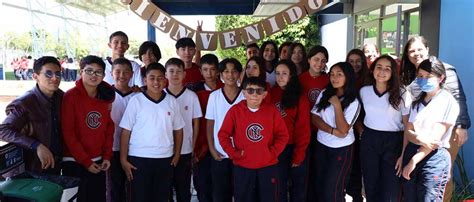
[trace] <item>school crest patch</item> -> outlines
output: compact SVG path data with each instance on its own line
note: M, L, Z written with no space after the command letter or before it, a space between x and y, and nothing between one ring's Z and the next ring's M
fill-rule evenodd
M92 111L88 113L86 117L86 123L89 128L93 129L97 129L101 124L99 120L100 119L102 115L98 112L96 111Z
M264 136L260 133L263 131L264 128L259 124L257 123L253 123L249 125L246 130L246 135L249 140L253 142L258 142L262 140Z
M321 90L316 88L311 89L308 93L308 98L311 103L315 103L317 98L318 98L319 94L320 94Z

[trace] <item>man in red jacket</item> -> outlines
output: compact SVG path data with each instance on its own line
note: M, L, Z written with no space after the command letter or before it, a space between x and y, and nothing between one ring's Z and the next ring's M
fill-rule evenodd
M81 74L81 78L76 82L76 86L65 93L63 100L63 104L62 111L62 132L65 145L63 161L63 174L67 176L73 176L81 179L78 192L78 201L97 201L101 202L105 201L105 171L109 169L112 155L113 134L115 129L114 124L111 118L111 106L115 96L115 91L110 85L103 81L105 74L105 64L102 59L96 56L87 56L80 61Z
M220 143L225 151L233 161L234 167L234 198L236 202L243 201L276 201L278 194L277 190L278 180L277 181L278 171L276 165L278 161L278 157L285 147L289 138L289 134L284 121L276 108L272 105L262 102L267 93L265 80L260 79L256 77L249 77L243 84L244 95L246 99L234 106L228 111L218 135Z

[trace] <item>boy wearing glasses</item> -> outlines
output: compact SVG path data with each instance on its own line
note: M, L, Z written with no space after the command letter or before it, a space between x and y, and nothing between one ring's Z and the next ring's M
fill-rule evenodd
M62 156L62 146L60 126L60 109L64 92L58 88L61 81L61 70L59 61L55 57L45 56L36 60L33 66L33 78L36 82L36 86L20 97L11 102L6 108L7 117L0 126L0 140L16 144L24 149L24 159L26 170L42 173L56 174L60 174L60 160Z
M205 117L207 121L207 137L209 146L209 150L212 156L211 165L212 195L213 201L232 201L232 163L229 159L229 156L225 153L220 144L217 135L228 110L234 105L244 99L241 89L238 87L237 82L242 71L242 66L240 62L234 58L226 58L219 63L218 69L225 86L211 93L208 100Z
M191 201L191 194L190 190L191 178L191 170L192 152L195 141L199 132L199 119L202 115L198 97L194 92L188 89L183 86L183 80L186 74L183 61L177 58L170 58L165 65L166 71L165 76L168 81L168 86L165 90L166 93L176 98L180 112L185 124L183 131L183 140L180 159L177 165L174 169L173 176L173 186L176 191L176 197L178 202L185 201Z
M277 188L278 182L277 158L285 147L289 138L289 133L279 111L273 105L267 104L262 102L267 94L266 81L256 77L250 77L243 82L242 86L244 93L245 99L234 106L228 111L221 128L218 134L219 140L224 150L233 161L234 183L234 198L236 202L243 201L277 201L278 192Z
M68 106L63 105L61 114L62 116L62 129L64 142L65 144L63 162L63 175L77 177L81 179L78 192L78 201L105 201L105 171L109 169L112 155L112 149L114 129L114 124L111 118L111 106L115 96L115 91L110 85L103 81L104 75L105 65L103 61L100 57L90 55L83 58L80 63L80 70L81 79L77 80L74 87L65 93L63 103L67 103Z
M181 148L183 140L183 128L185 124L181 115L179 105L177 101L173 96L166 94L163 90L166 84L165 73L165 69L160 63L150 63L146 69L145 83L147 87L145 92L138 94L131 99L128 104L120 124L122 129L121 138L120 158L122 166L130 183L130 201L148 201L167 202L169 198L173 174L173 168L177 165L180 160Z

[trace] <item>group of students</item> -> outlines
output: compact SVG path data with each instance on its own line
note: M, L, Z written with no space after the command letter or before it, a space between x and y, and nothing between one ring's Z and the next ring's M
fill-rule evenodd
M388 55L378 56L376 51L353 49L348 53L346 61L336 63L328 69L329 51L322 46L310 47L308 53L301 43L284 43L279 47L273 41L266 41L260 46L253 44L247 46L247 61L244 66L234 58L226 58L221 61L211 53L198 58L199 65L192 61L198 51L192 38L180 38L175 45L178 58L170 58L163 67L159 62L161 53L157 44L148 40L139 47L139 59L143 62L143 66L124 58L128 45L128 36L119 31L112 34L108 40L113 56L104 60L96 56L85 56L80 63L80 79L76 81L76 86L64 93L58 88L61 76L59 61L51 57L42 57L35 62L33 75L38 85L24 96L12 102L7 108L8 116L0 126L0 139L26 147L25 162L30 170L53 173L61 169L63 175L81 178L78 196L79 201L105 201L106 191L112 201L172 201L174 189L177 201L191 201L191 178L201 201L343 201L347 192L355 201L362 200L362 179L367 201L438 201L444 199L446 185L449 180L452 159L447 150L455 144L461 146L467 138L466 130L470 125L464 93L453 67L443 63L433 56L429 56L427 42L421 37L414 37L408 41L400 63ZM453 132L457 142L449 143Z

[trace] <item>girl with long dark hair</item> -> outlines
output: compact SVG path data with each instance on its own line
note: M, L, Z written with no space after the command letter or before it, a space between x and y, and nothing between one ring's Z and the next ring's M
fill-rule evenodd
M274 68L275 68L277 63L279 60L278 48L277 44L273 41L264 41L259 50L260 56L264 61L266 76L266 80L272 87L274 86L276 81L275 76Z
M294 63L295 63L297 70L297 74L299 75L304 72L308 70L308 65L306 52L305 48L302 44L298 42L295 42L291 44L289 48L289 59Z
M316 163L316 183L317 187L313 191L317 193L318 201L344 201L346 186L353 154L353 149L352 145L354 141L353 125L359 115L360 107L355 86L355 74L351 65L346 62L339 62L332 66L330 70L330 82L322 93L318 97L316 104L312 110L312 117L311 122L318 128L317 137L317 142L315 154L317 154Z
M249 77L257 77L261 79L262 80L266 81L266 76L265 65L264 60L260 57L256 56L252 56L254 57L249 58L244 68L241 80L243 84ZM267 93L267 96L264 98L264 102L269 103L270 103L271 99L271 93ZM266 84L266 89L270 89L270 85L267 81Z
M397 63L390 55L383 55L374 60L371 66L372 73L367 79L368 85L361 88L359 95L365 112L365 116L363 120L364 128L361 138L361 148L360 155L366 196L367 202L388 201L399 201L400 197L400 182L402 145L406 145L403 140L403 132L408 119L411 102L411 96L400 84L397 72Z
M412 104L409 118L405 134L410 143L406 146L403 158L403 176L407 181L403 184L404 198L405 201L442 201L444 196L445 187L450 177L451 161L450 155L447 150L450 146L450 139L452 131L459 113L459 106L457 102L450 93L443 89L443 85L446 80L446 71L442 63L435 56L431 56L418 65L416 82L420 87L422 92L419 96Z
M276 84L271 90L272 98L272 102L279 110L286 124L290 137L284 151L280 154L278 166L279 170L279 184L280 186L279 201L288 201L288 187L290 184L290 201L306 201L307 169L306 150L310 140L310 135L309 102L302 93L301 86L296 71L295 65L289 60L282 60L277 65L275 69L276 79Z

